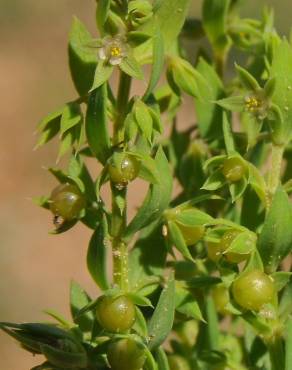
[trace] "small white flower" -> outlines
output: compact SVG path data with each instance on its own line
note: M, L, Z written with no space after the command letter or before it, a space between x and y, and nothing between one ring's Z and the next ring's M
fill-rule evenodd
M106 61L110 64L114 66L115 65L119 65L126 56L127 54L127 45L122 37L118 36L114 37L107 37L103 40L103 44L101 48L99 48L98 53L99 60L100 59Z

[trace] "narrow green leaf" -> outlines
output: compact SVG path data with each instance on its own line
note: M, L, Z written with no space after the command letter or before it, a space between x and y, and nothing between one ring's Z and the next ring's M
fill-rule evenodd
M158 370L170 370L167 357L165 352L163 348L161 347L159 347L156 352L156 357L158 368Z
M168 280L161 294L153 315L150 320L148 325L149 337L151 338L148 345L151 350L156 348L164 342L170 332L171 331L174 319L175 303L175 283L173 273Z
M224 139L226 150L228 155L231 155L235 153L235 148L232 130L230 121L229 120L226 113L223 113L223 129Z
M97 227L90 241L87 254L87 264L89 271L91 275L94 280L102 290L109 289L110 284L109 283L107 275L107 237L108 239L107 223L104 215L102 222L97 226Z
M92 151L100 162L103 164L105 164L110 155L110 142L107 124L107 88L105 84L91 92L89 99L87 112L86 117L86 134L89 145Z
M73 102L66 104L62 114L60 126L60 131L61 135L62 135L76 125L81 122L82 118L81 112L79 104L77 104Z
M87 367L87 357L85 352L76 353L72 352L66 352L49 345L45 344L41 345L41 350L44 355L49 361L51 363L54 365L59 367L68 369L75 368L75 369L80 368L82 369Z
M84 306L88 305L92 301L88 295L79 284L72 280L70 290L70 304L71 314L74 321L79 326L82 331L86 332L91 331L93 323L94 317L93 312L87 312L77 318L76 317L79 312Z
M175 302L176 310L180 313L184 315L189 319L192 318L197 320L204 321L200 308L196 300L192 294L188 291L185 289L176 287L175 298Z
M244 110L245 106L244 97L242 96L232 96L222 99L216 101L216 105L217 104L223 108L229 110L233 112L241 112Z
M156 86L160 78L163 69L164 63L164 47L162 35L159 28L157 27L155 34L153 38L153 47L152 66L152 70L150 78L147 89L144 95L143 100L146 101Z
M153 130L153 122L152 117L146 104L139 100L135 103L134 112L137 124L140 129L142 133L146 138L147 140L151 142Z
M92 37L82 22L75 17L73 20L72 28L71 29L69 39L69 60L72 78L78 92L80 96L84 96L89 90L93 82L94 76L94 72L96 67L97 59L97 53L92 49L86 46L92 41Z
M207 139L208 141L215 140L222 136L222 109L219 105L214 103L216 101L225 97L224 87L213 66L209 64L201 57L197 66L197 71L202 75L205 80L203 84L199 79L197 81L198 87L201 93L201 99L195 99L195 105L198 124L199 131L203 138Z
M269 212L267 215L262 231L260 235L258 248L265 267L266 272L270 273L275 271L282 260L285 257L291 252L292 244L292 208L287 194L280 186L274 196L272 204Z
M276 272L275 272L270 276L273 278L276 290L279 291L281 291L288 283L291 277L292 273L292 272L278 271Z
M172 192L172 187L173 181L172 176L168 162L163 150L159 148L156 154L155 159L158 171L161 175L161 180L159 184L150 185L150 187L146 197L142 205L139 209L136 215L127 227L124 236L123 236L126 240L130 238L134 233L160 218L163 212L169 204Z
M285 370L290 370L292 367L292 318L289 318L286 323L285 326L286 328L285 333L286 331L285 350L285 355L286 353L285 360Z
M247 90L256 92L260 90L261 87L260 86L255 78L245 69L236 64L235 66L241 82L242 84Z
M96 17L98 28L101 34L103 35L104 31L104 26L105 24L109 13L111 1L109 0L99 0L97 6L97 10Z
M230 0L204 0L203 5L203 9L202 13L203 19L203 25L206 33L211 43L215 49L224 50L228 43L227 36L226 38L227 27L228 9L230 4Z
M143 81L144 77L143 71L139 63L135 58L133 55L129 54L126 58L124 58L120 65L121 70L128 75L132 77Z
M214 217L212 217L206 213L195 208L191 208L191 209L182 210L182 211L178 213L175 217L175 221L185 226L197 226L204 225L208 223L212 222L213 218Z
M176 224L175 222L171 221L168 222L168 227L169 235L170 239L180 253L187 259L193 262L193 258L190 252L182 234L179 228Z
M113 66L103 61L99 61L97 65L95 70L94 77L92 85L90 89L90 91L93 91L101 86L107 82L110 78L113 72Z

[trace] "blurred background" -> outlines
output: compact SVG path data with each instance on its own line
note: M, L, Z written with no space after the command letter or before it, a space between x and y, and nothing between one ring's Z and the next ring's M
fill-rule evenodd
M66 46L72 15L76 15L87 24L89 29L94 33L94 22L95 0L0 0L0 120L1 124L0 147L0 167L2 172L0 189L0 320L17 322L46 320L42 310L53 308L69 318L68 300L70 279L75 279L93 295L98 294L86 271L86 249L91 232L80 224L69 232L59 236L48 235L48 230L52 228L50 214L32 204L31 198L37 195L48 194L56 184L55 180L42 168L54 165L56 156L56 143L34 152L33 148L36 142L35 130L37 123L42 117L62 104L75 98L75 94L67 66ZM41 362L41 358L34 358L15 345L14 341L0 332L0 368L4 370L27 370ZM291 25L290 12L286 10L290 1L266 0L245 0L242 13L251 16L259 15L263 5L272 5L275 9L276 23L281 33L288 34ZM201 1L193 0L192 13L200 16Z

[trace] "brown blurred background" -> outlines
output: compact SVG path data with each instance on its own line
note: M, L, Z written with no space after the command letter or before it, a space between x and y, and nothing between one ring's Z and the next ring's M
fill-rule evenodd
M94 32L95 0L0 0L0 120L1 124L0 147L0 166L2 174L0 185L0 320L16 322L46 320L42 310L52 308L69 317L68 300L70 279L75 279L95 296L96 290L87 273L85 260L87 243L91 232L80 224L69 232L59 236L48 235L48 230L51 226L51 216L31 203L31 197L48 193L56 183L42 167L47 167L55 164L56 152L56 143L35 152L33 150L36 140L34 133L38 121L45 115L67 101L73 99L75 95L67 65L66 44L72 16L77 15ZM32 366L40 363L41 358L34 358L22 350L7 336L0 332L0 370L28 370ZM251 16L258 14L264 4L274 5L276 14L276 22L281 32L289 33L290 10L287 12L288 0L277 1L249 0L244 7L244 13ZM201 1L193 1L192 12L199 16Z

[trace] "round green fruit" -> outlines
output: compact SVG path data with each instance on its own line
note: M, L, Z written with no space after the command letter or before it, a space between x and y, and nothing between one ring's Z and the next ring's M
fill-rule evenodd
M138 175L140 168L140 163L134 156L130 156L122 152L118 152L113 155L109 161L108 168L110 179L114 184L122 185L124 186L135 179Z
M177 224L182 234L185 241L188 246L193 245L196 243L204 236L205 230L204 226L186 226L181 224Z
M244 176L246 172L246 169L241 159L236 157L232 157L234 158L229 158L225 159L223 164L222 171L222 172L224 176L228 181L232 183L240 181Z
M56 216L60 217L66 221L70 221L74 219L79 217L81 212L85 207L86 202L84 197L81 192L77 186L72 184L66 183L67 184L62 184L56 187L52 192L50 198L50 209L52 213Z
M233 284L232 289L233 296L236 302L242 307L246 309L258 311L264 304L268 304L272 301L275 294L275 286L272 278L263 272L259 270L256 270L244 273L243 273L235 280Z
M112 343L109 347L107 355L108 361L110 365L112 370L138 370L142 369L146 359L145 355L145 351L143 347L133 340L129 338L125 338Z
M115 298L107 296L101 298L98 304L96 313L98 321L103 328L110 332L116 332L114 333L123 332L129 330L133 325L135 321L136 315L136 311L135 306L129 298L125 296L120 296Z
M187 360L182 357L178 355L170 355L168 358L169 366L170 370L191 370Z

